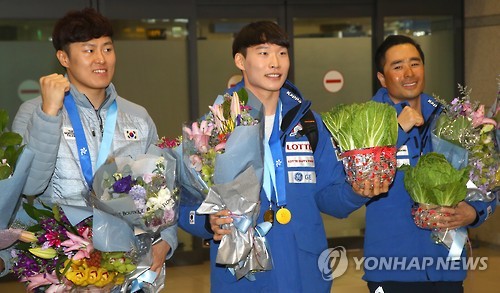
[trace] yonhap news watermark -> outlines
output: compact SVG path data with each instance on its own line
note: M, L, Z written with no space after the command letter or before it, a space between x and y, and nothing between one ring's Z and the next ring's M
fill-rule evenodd
M413 270L425 270L429 269L438 270L478 270L480 271L488 269L488 257L462 257L456 261L446 257L432 257L428 256L416 257L348 257L346 248L342 246L336 246L338 247L325 249L318 258L318 268L322 274L324 280L332 280L343 275L347 270L349 264L354 265L354 270L363 270L367 271L372 270L396 271Z

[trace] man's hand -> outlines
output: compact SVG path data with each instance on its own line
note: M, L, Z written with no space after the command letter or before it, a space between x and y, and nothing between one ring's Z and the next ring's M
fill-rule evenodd
M405 132L409 132L414 126L420 126L424 124L424 119L422 115L417 111L409 106L405 106L398 117L397 121L400 126Z
M437 217L437 227L440 228L456 229L457 228L467 226L473 223L477 216L476 210L470 205L464 201L461 201L455 208L443 207L439 208L439 213Z
M230 234L232 230L228 229L224 229L223 230L222 225L231 223L234 221L233 220L230 216L230 211L229 210L225 210L209 215L210 225L211 228L214 233L214 238L213 236L214 241L220 241L224 235Z
M69 80L62 75L54 73L54 74L49 75L41 77L39 81L40 82L42 101L42 110L48 115L52 116L56 116L63 105L64 98L65 92L70 91L70 84Z
M358 188L358 184L353 184L352 188L353 188L354 192L362 196L371 198L372 197L388 192L390 183L386 180L383 181L383 183L380 183L380 180L365 180L364 185L365 186L359 187Z
M165 263L166 257L171 248L169 244L166 241L162 240L157 243L157 244L153 245L152 249L153 261L150 270L154 271L159 275L164 264Z

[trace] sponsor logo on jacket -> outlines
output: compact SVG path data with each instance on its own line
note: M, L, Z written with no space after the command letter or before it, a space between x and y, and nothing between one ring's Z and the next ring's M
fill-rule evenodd
M316 183L316 175L314 171L288 171L288 179L289 183Z
M297 141L293 142L286 142L285 151L288 153L312 153L312 148L309 142L307 141Z
M73 128L67 127L63 127L63 135L65 139L70 140L75 140L75 136Z
M287 162L287 166L290 168L295 167L315 167L314 157L312 156L287 156L286 158Z

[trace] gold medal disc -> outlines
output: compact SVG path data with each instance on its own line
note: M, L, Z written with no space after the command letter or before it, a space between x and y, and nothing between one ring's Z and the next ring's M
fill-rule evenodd
M274 211L270 209L268 210L264 213L264 221L272 223L274 222Z
M291 219L292 216L290 211L286 208L280 208L276 213L276 218L277 222L284 225L289 223Z

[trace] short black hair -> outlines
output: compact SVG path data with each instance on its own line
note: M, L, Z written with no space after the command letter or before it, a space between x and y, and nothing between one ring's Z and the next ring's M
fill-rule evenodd
M52 42L56 51L63 50L69 54L68 49L69 44L77 42L84 42L105 36L113 38L113 31L111 23L108 19L94 9L90 8L86 8L80 11L70 11L56 22L52 35Z
M268 43L288 48L291 46L287 35L281 27L272 21L257 21L249 24L242 28L233 41L232 50L233 58L238 52L246 56L246 49L253 46Z
M390 35L381 44L376 51L375 56L375 60L374 58L376 68L378 72L383 73L383 68L386 61L385 56L386 52L392 47L398 45L407 44L411 44L416 48L419 53L421 60L422 58L422 63L425 63L424 54L419 44L413 39L407 36L403 35Z

